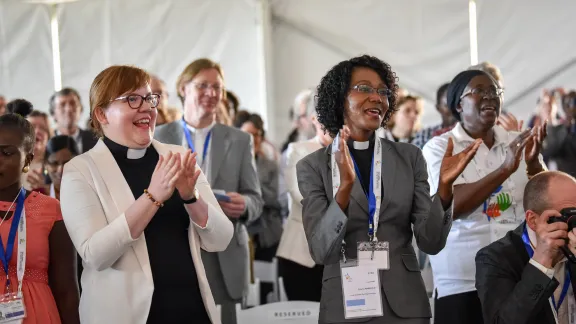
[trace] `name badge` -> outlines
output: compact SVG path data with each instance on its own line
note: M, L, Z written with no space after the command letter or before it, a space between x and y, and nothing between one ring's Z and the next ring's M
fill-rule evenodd
M372 266L363 266L353 262L341 263L341 276L343 293L344 309L344 315L346 319L350 319L368 317L378 317L383 315L382 304L381 291L379 282L378 269Z
M379 270L390 270L389 257L389 243L384 241L371 242L358 242L357 247L357 254L358 262L360 266L372 266Z
M0 298L0 323L21 323L21 321L25 316L25 309L23 299L12 293L8 293L1 297Z

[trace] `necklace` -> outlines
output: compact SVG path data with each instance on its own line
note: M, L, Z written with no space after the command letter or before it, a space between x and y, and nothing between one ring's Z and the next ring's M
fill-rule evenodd
M8 209L0 222L0 226L2 225L6 218L9 212L10 212L16 201L20 195L22 191L20 190L19 190L17 195Z

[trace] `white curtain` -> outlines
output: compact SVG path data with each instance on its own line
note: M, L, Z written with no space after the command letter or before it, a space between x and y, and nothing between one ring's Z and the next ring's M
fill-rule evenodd
M13 1L6 1L0 0L0 95L4 95L9 99L24 98L30 101L36 109L47 111L49 98L54 88L50 27L50 15L48 7L35 5Z
M224 69L227 87L238 94L243 107L271 118L268 136L277 143L281 143L291 126L287 116L294 98L301 89L316 86L322 76L339 61L365 53L379 57L390 64L399 78L400 85L425 99L424 124L432 124L440 119L433 106L436 89L470 64L468 16L468 1L460 0L288 0L269 0L272 8L271 81L271 104L267 108L262 99L263 69L259 39L259 15L256 0L80 0L59 5L60 43L63 86L75 87L83 94L84 121L88 113L88 91L93 78L110 64L133 64L148 70L168 82L171 104L180 107L175 91L175 80L184 67L198 57L208 57L221 63ZM478 0L478 44L480 61L490 61L501 68L504 79L506 108L525 120L533 111L541 87L563 86L576 87L576 42L570 41L576 2L568 0ZM50 31L50 11L46 5L26 3L18 0L0 0L0 93L12 98L23 97L30 99L38 109L47 110L48 99L54 88Z
M240 96L242 106L256 112L263 113L259 97L259 72L256 25L255 20L256 14L253 4L247 1L229 0L210 1L198 0L85 0L62 5L60 14L62 71L63 85L78 88L85 97L83 101L88 108L88 91L94 77L107 66L115 64L130 64L144 68L163 79L167 84L170 94L170 103L177 107L182 107L177 97L175 83L178 76L185 67L197 58L206 57L221 63L223 67L227 87Z

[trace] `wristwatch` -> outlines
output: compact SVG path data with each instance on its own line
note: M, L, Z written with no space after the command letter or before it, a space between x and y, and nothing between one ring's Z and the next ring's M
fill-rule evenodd
M193 197L187 200L181 199L184 204L192 204L196 202L198 200L199 196L198 190L195 187Z

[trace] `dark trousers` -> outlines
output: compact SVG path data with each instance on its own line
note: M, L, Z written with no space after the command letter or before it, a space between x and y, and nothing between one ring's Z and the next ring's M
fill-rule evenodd
M282 258L278 258L279 270L279 275L283 277L285 290L288 298L291 301L314 301L319 302L321 296L322 286L323 266L317 265L312 268L308 268L299 264Z
M483 324L483 320L481 304L480 300L476 291L447 296L440 298L435 297L434 306L434 324Z

